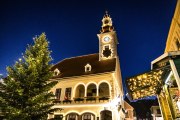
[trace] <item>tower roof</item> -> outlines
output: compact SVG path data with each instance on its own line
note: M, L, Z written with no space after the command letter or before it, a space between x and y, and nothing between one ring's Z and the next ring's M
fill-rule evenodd
M100 27L102 27L100 31L102 33L104 33L114 31L114 28L112 23L112 19L108 13L108 11L106 11L104 16L103 17L102 22L102 26Z

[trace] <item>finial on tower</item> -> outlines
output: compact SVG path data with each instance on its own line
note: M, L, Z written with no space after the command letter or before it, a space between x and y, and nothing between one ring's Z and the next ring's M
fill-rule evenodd
M106 9L105 13L108 17L108 11Z
M103 16L102 23L102 27L101 25L102 29L99 31L102 33L110 32L114 30L114 28L112 24L112 20L109 14L108 15L108 11L105 11L105 15Z

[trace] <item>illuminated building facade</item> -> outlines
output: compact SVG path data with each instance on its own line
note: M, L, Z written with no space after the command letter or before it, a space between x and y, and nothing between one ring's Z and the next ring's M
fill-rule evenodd
M107 12L102 19L102 28L99 35L97 35L99 40L99 53L80 56L65 59L54 65L52 69L54 72L54 77L51 79L58 81L58 84L50 90L55 94L56 98L54 108L62 108L62 110L56 112L48 117L49 119L53 118L61 120L118 120L122 120L125 116L125 111L123 97L123 90L121 74L119 59L117 52L117 47L118 41L116 33L114 29L110 15Z
M172 20L168 36L166 44L165 52L173 51L177 51L180 50L180 0L177 0L177 3L174 15L172 19Z
M170 120L179 119L180 117L180 65L180 0L177 0L177 3L174 15L169 32L166 45L165 52L165 53L153 61L151 63L151 71L138 75L131 77L126 80L126 84L128 88L128 92L131 97L133 100L138 99L140 99L148 96L152 96L156 95L158 99L162 115L164 120Z
M164 119L168 119L170 118L175 119L180 118L180 105L179 107L180 101L180 77L179 79L180 73L180 58L176 56L174 57L177 57L173 60L169 60L172 69L171 72L170 72L168 77L165 81L165 85L164 83L163 88L159 96L158 97L159 102L162 113ZM171 53L171 51L174 51L174 53L179 53L180 55L180 0L177 0L177 3L175 11L171 24L167 40L166 44L165 53Z

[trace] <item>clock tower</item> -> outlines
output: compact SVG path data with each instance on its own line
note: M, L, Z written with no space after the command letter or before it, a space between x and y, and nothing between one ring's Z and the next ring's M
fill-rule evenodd
M118 57L117 56L117 46L118 42L116 32L114 29L112 22L112 20L109 14L107 13L109 12L106 12L102 20L102 24L101 28L102 27L100 31L100 34L97 35L99 40L99 59L100 61L103 60L114 58Z
M116 32L114 29L110 15L106 12L102 20L101 32L97 35L99 40L99 53L97 53L67 58L59 62L52 67L52 71L54 71L54 75L51 80L58 82L51 90L56 97L53 108L59 108L63 109L63 112L59 111L55 112L52 116L50 114L49 119L54 118L60 118L65 117L62 119L71 120L106 120L104 119L111 120L124 120L126 116L125 109L129 115L129 104L126 110L126 103L123 99L124 92L123 91L123 85L122 81L120 64L119 59L117 52L117 46L118 42Z

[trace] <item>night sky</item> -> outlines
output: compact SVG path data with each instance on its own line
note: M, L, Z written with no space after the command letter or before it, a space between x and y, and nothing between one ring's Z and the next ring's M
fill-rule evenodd
M6 66L13 65L18 58L20 58L24 52L28 44L34 43L32 39L35 35L39 35L43 32L45 32L50 43L50 48L52 51L53 63L56 63L65 58L95 53L98 53L98 39L96 35L100 33L102 17L107 9L112 18L114 26L118 36L119 42L118 49L123 79L150 70L150 62L159 56L164 52L166 40L176 4L176 0L104 0L30 0L1 0L0 3L0 73L6 76Z

